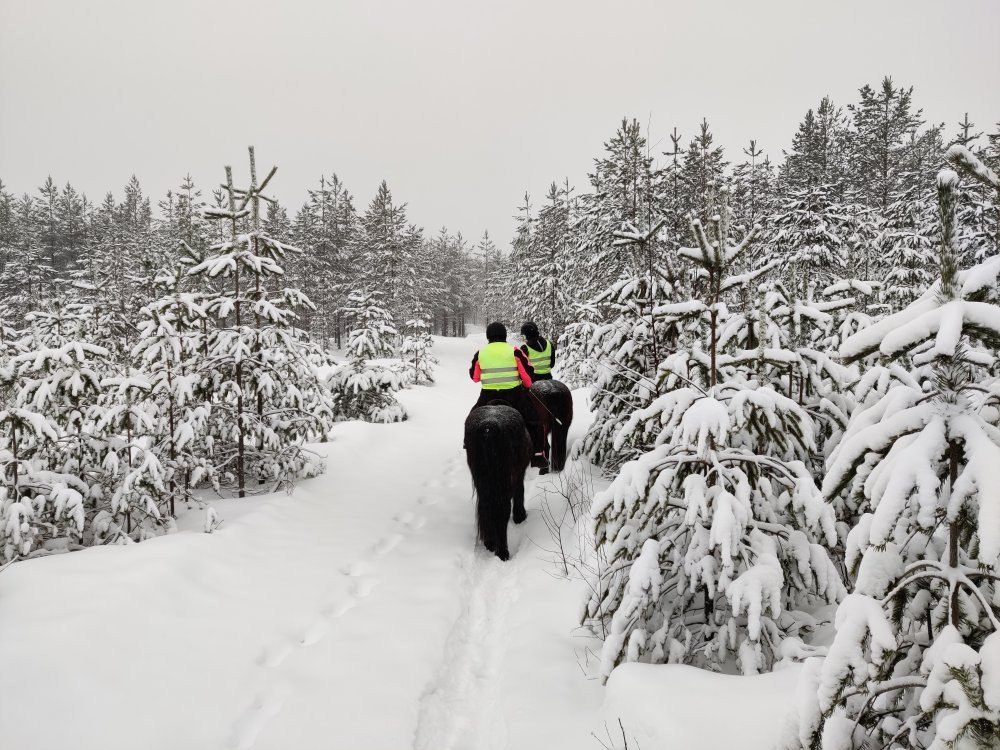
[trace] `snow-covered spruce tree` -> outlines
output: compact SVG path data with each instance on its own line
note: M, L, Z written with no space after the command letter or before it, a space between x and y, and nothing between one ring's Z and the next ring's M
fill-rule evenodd
M273 168L262 182L258 183L252 146L250 150L251 185L246 191L234 188L231 168L227 167L226 209L210 208L204 214L227 228L224 240L211 248L209 258L189 269L188 275L227 280L230 285L209 296L204 308L218 323L208 333L204 366L209 383L202 385L214 394L211 417L217 469L235 485L239 496L245 496L248 476L281 484L320 471L320 467L304 449L304 443L324 438L332 419L330 399L307 356L301 333L295 328L295 308L312 305L298 289L275 287L284 274L278 261L296 249L264 233L259 210L260 200L271 200L262 194L277 168ZM247 221L249 232L239 232L240 221Z
M401 371L387 364L371 361L377 358L388 358L394 355L391 341L397 336L391 315L382 307L377 293L355 291L350 294L345 312L354 325L348 336L347 361L330 374L326 383L335 401L337 420L358 419L371 422L398 422L406 419L406 411L393 395L405 386Z
M423 310L419 306L413 312L413 317L406 322L404 338L401 347L401 355L405 364L404 376L407 381L417 385L432 384L434 380L434 367L438 362L431 352L433 347L433 340L430 333L430 325Z
M801 638L817 623L809 612L818 604L838 601L845 591L827 549L836 543L833 514L816 487L806 465L814 446L812 419L794 400L755 380L749 368L721 364L720 333L730 316L724 300L764 272L730 275L730 270L754 238L754 230L735 246L729 237L726 205L711 219L710 236L697 219L690 222L697 246L679 251L701 270L703 299L663 306L660 315L693 322L700 337L690 348L667 357L659 368L659 395L649 407L635 413L615 437L618 445L638 431L652 437L656 447L625 465L611 487L595 499L591 521L602 564L583 618L605 640L600 664L603 678L622 661L686 663L717 670L736 666L747 675L770 669L776 660L810 653Z
M957 266L956 173L946 169L937 177L940 212L940 279L916 302L845 341L840 353L850 361L877 351L886 361L910 356L916 369L854 414L846 434L831 458L823 490L828 499L844 493L861 498L867 510L848 538L848 564L855 579L854 591L841 605L836 615L837 631L826 658L809 664L806 693L819 699L800 703L798 733L792 745L829 750L877 747L933 748L991 748L1000 745L1000 587L1000 504L995 471L1000 462L1000 383L987 372L1000 342L1000 306L989 300L996 290L1000 258L960 273Z

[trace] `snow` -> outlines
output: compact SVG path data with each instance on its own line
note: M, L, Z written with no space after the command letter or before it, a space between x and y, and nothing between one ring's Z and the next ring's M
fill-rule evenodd
M478 341L435 338L437 384L398 394L411 418L401 424L337 423L330 443L316 447L326 459L328 474L301 482L292 492L216 501L181 515L177 532L136 544L102 546L20 562L0 573L0 717L5 747L88 750L205 748L256 749L328 746L364 748L577 750L595 745L611 706L645 748L670 747L769 747L794 686L795 669L751 678L726 677L681 666L626 665L614 670L606 693L599 681L600 642L577 627L587 583L563 572L541 505L561 502L558 475L529 475L527 523L510 529L513 559L505 565L476 546L471 490L458 429L477 392L467 377L467 360ZM643 576L636 574L635 589L655 588L657 546L650 541ZM577 391L571 441L583 435L590 418L583 390ZM719 691L733 707L733 721L712 721ZM586 528L582 512L567 532L570 554ZM67 514L77 512L72 491L60 486L57 501ZM114 721L95 720L113 710Z
M467 377L470 341L435 339L439 385L400 393L412 419L396 425L338 423L331 443L322 446L330 473L301 483L292 493L218 502L180 518L180 532L134 545L96 547L68 555L53 555L16 564L0 575L0 722L6 747L133 749L139 737L143 748L306 748L332 737L340 747L395 748L416 747L473 748L496 742L524 747L583 748L591 743L589 720L602 700L599 684L581 673L581 641L574 635L581 584L552 576L547 530L538 511L538 495L529 491L527 524L512 529L513 560L506 567L474 546L474 518L459 426L477 393ZM574 437L586 427L586 408L579 392ZM156 730L149 724L151 706L156 706ZM114 721L94 720L114 710Z
M647 750L716 750L723 748L739 748L743 750L773 750L782 735L784 719L794 702L801 665L795 665L767 674L748 676L723 675L683 665L654 665L630 663L617 668L607 683L607 692L603 707L604 720L619 748L623 747L618 721L624 729L630 748L637 747ZM598 736L606 739L603 727Z

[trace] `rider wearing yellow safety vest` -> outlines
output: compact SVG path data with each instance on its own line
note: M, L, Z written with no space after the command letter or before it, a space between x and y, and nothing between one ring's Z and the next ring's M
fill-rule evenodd
M521 351L526 354L533 369L535 381L552 379L551 372L555 365L556 349L555 343L540 336L537 325L530 321L524 323L521 328L521 333L525 340L525 344L521 346Z
M515 408L523 417L536 449L531 465L545 470L548 465L544 447L546 443L541 423L528 393L534 373L527 356L521 351L506 342L507 332L503 323L494 322L489 324L486 331L488 343L474 355L470 368L470 377L483 386L475 408L498 399Z

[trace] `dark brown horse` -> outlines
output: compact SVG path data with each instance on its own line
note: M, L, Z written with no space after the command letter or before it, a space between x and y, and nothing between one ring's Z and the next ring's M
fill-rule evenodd
M507 526L512 510L514 523L522 523L526 518L524 503L524 476L532 457L532 442L521 414L515 409L498 400L486 405L474 408L465 421L465 444L468 464L477 496L476 510L478 535L486 548L503 560L510 558L507 540Z
M573 405L571 391L565 384L556 380L539 380L533 384L530 391L532 400L543 426L546 444L551 443L549 454L550 467L554 471L561 471L566 463L568 433L573 417Z

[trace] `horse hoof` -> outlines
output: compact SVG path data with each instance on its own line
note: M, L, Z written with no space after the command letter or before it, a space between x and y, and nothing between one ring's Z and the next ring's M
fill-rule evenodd
M505 550L495 552L495 555L502 561L508 561L510 557L509 551Z
M523 523L526 519L526 511L519 512L513 512L513 520L515 524Z

